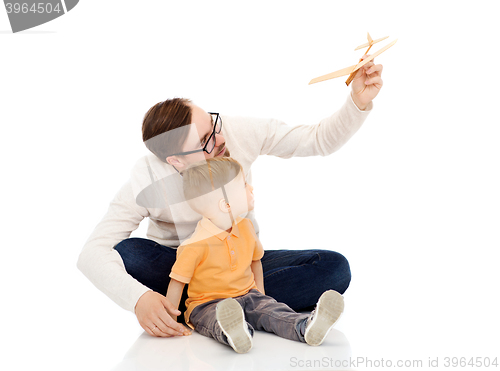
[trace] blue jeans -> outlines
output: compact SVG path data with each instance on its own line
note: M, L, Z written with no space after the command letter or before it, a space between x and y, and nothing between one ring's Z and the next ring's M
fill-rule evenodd
M242 307L250 334L253 336L255 330L271 332L281 337L296 341L305 342L304 336L305 326L309 315L305 314L297 313L283 303L279 303L272 298L259 292L258 290L252 289L247 294L240 296L234 298ZM205 336L213 338L224 344L229 345L226 335L223 332L216 318L216 310L217 304L224 299L217 299L199 305L194 308L190 316L189 321L195 328L196 331Z
M286 304L295 311L303 311L312 310L323 292L331 289L343 294L349 286L351 275L348 262L344 256L336 252L327 250L267 250L261 260L263 269L265 293L279 302ZM140 282L154 291L165 295L170 281L169 275L176 258L177 249L162 245L148 239L138 238L130 238L122 241L115 246L115 250L120 254L128 273ZM181 312L185 311L185 301L187 297L187 286L186 284L179 308ZM184 316L179 316L180 321Z

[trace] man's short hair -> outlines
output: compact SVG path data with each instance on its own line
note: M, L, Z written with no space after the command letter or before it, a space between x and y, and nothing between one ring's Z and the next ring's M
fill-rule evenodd
M166 163L166 158L174 154L182 151L182 147L188 136L190 129L192 117L191 100L184 98L173 98L156 104L148 110L143 120L142 131L143 141L148 149L162 161Z

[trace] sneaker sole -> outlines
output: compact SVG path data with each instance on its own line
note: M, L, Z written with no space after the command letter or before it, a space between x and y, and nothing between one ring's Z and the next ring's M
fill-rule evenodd
M252 338L248 330L247 324L245 320L243 311L240 305L236 300L229 298L218 303L216 311L216 318L222 330L227 337L230 344L237 353L247 353L252 347Z
M318 346L324 341L329 331L339 318L343 312L344 308L344 300L341 294L333 290L329 290L322 294L318 302L313 320L306 330L305 335L304 335L306 343L312 346Z

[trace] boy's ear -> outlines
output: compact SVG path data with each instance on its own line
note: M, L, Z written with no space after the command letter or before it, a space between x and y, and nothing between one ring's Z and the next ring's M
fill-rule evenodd
M223 198L221 198L218 203L219 208L222 212L227 213L229 213L230 209L230 204L226 202L227 201Z

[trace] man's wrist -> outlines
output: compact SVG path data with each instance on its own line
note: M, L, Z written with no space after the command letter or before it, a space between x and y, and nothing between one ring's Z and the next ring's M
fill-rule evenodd
M359 110L365 111L369 104L363 104L357 100L355 96L354 96L352 92L351 93L351 97L353 102Z
M141 294L136 303L134 307L134 314L136 314L137 306L142 298L144 297L144 295L150 292L154 292L152 290L148 288L147 291L146 291L142 294Z

